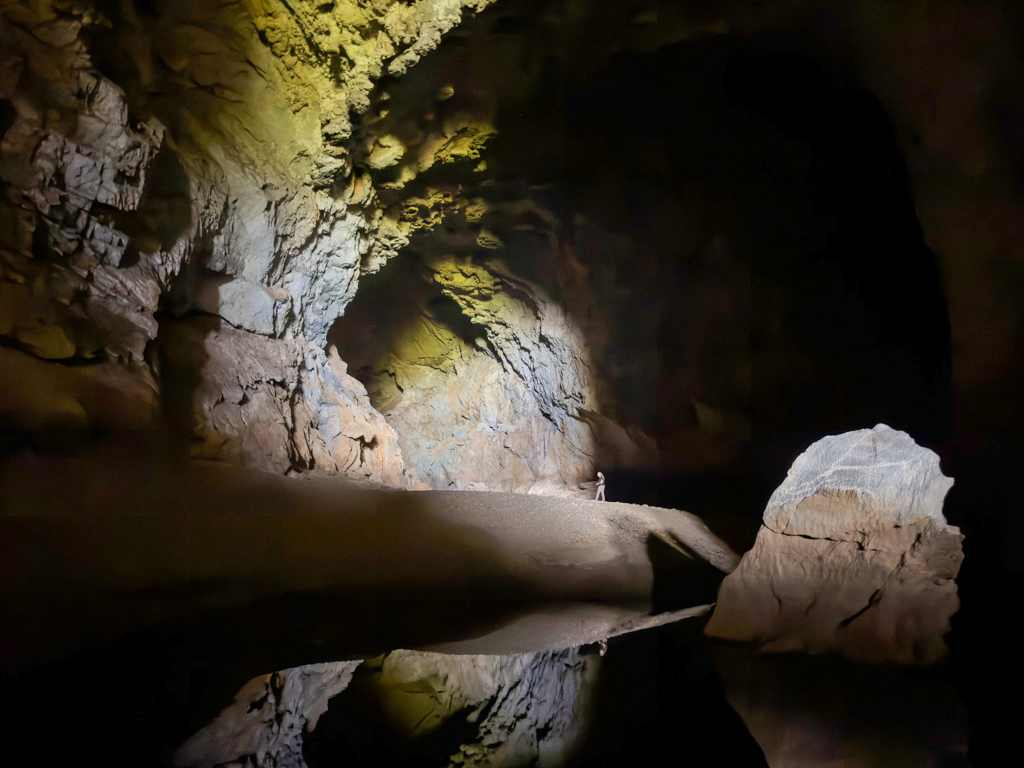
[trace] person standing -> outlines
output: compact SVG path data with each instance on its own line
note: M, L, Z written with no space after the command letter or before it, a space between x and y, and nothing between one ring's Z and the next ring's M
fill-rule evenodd
M598 472L597 475L598 479L595 500L605 501L605 477L602 472Z

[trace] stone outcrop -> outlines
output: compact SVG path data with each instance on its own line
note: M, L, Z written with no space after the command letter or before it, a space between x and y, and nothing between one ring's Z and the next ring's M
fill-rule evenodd
M168 426L196 431L193 455L281 471L331 472L397 487L469 488L572 495L600 464L653 462L654 444L597 440L623 429L602 414L597 349L584 338L591 306L581 265L560 251L558 218L525 196L486 201L467 179L486 169L482 153L496 133L494 89L479 82L444 83L442 67L403 87L400 79L466 15L484 10L490 0L441 0L415 3L265 4L257 9L203 2L103 10L85 1L4 6L3 94L12 104L3 141L4 227L0 285L0 335L26 355L60 364L33 368L49 378L42 399L8 376L5 422L21 430L56 424L138 429ZM431 236L445 222L429 260L435 282L475 331L468 342L425 314L420 332L382 364L367 396L326 340L353 300L363 276L377 272L415 237ZM502 263L508 227L543 231L556 262L567 266L553 294ZM150 403L127 414L78 404L79 374L62 370L85 362ZM184 392L173 392L173 377L187 378ZM389 74L388 92L375 84Z
M487 35L503 17L485 13L491 0L422 0L418 2L267 3L247 7L211 2L97 5L89 0L3 5L4 59L0 74L4 111L0 336L27 355L51 362L50 403L14 388L3 422L22 430L56 422L113 429L167 426L169 362L184 359L174 345L178 322L212 333L203 315L221 318L213 339L188 342L207 359L195 363L191 414L177 414L176 428L196 428L195 454L270 469L337 473L401 487L467 488L570 495L600 467L656 465L657 445L633 425L627 432L609 382L621 373L621 362L606 366L603 356L614 320L598 307L609 299L621 315L621 273L594 278L574 253L581 235L538 186L487 171L499 114L545 79L540 61L558 50L543 30L566 20L547 16L531 36L505 35L496 47ZM354 365L351 372L370 389L368 402L358 382L325 371L328 340L367 278L410 249L428 265L438 290L455 304L472 331L466 339L426 312L415 341L430 350L399 348L365 377ZM154 392L150 408L124 413L74 407L78 375L59 370L86 364L113 370L128 392ZM459 25L465 39L421 63ZM498 62L523 55L524 69L495 75ZM630 347L630 330L616 334L618 348ZM533 12L517 2L507 10L514 16ZM335 340L348 363L344 339Z
M942 513L942 501L954 481L940 473L938 455L917 445L906 433L882 425L817 441L794 462L788 476L769 501L755 545L722 584L716 609L706 629L708 636L753 643L766 652L838 653L855 661L875 663L931 664L948 651L942 638L949 629L949 619L959 606L955 579L963 557L959 529L948 525Z
M332 734L317 732L360 727L325 713L329 707L340 707L345 697L359 696L358 706L376 713L401 739L418 740L457 720L466 724L465 731L475 734L453 747L448 766L556 766L565 764L585 726L587 710L592 705L600 657L574 649L509 656L450 655L400 650L366 662L341 662L301 667L253 679L242 688L233 704L176 750L175 768L211 768L222 765L262 768L304 768L303 742L329 741ZM354 673L363 676L356 691L348 691ZM392 744L379 744L379 750L384 753Z
M393 487L421 487L403 472L402 455L393 430L371 406L363 386L346 373L346 367L332 347L328 354L302 339L273 339L245 332L208 317L165 324L163 343L167 365L177 371L191 372L190 409L197 419L193 430L202 442L192 448L196 458L220 459L281 473L300 470L364 478Z

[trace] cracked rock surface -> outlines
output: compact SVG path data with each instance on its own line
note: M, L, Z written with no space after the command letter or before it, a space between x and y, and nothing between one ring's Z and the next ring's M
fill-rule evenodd
M448 259L433 266L432 279L450 310L447 316L428 308L405 327L396 343L382 356L367 383L371 401L394 429L408 467L418 480L435 489L488 490L573 495L577 485L593 476L595 447L591 426L577 415L597 405L595 378L581 334L563 310L534 285L503 270L498 263L487 267Z
M711 637L754 643L765 652L837 653L852 660L869 663L932 664L948 652L942 637L949 629L949 619L959 606L955 579L963 558L960 529L948 525L942 513L942 502L953 481L940 472L938 455L917 445L907 433L882 426L825 438L814 444L795 461L788 476L769 501L755 545L721 585L718 604L706 630Z

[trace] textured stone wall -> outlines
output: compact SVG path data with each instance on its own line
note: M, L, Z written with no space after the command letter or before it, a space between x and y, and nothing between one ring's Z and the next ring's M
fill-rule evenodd
M201 439L197 453L284 472L290 468L339 472L398 486L411 484L393 431L369 404L361 384L346 375L344 363L324 350L327 331L355 294L363 265L379 267L420 223L416 216L384 220L364 168L381 166L379 145L353 139L353 127L368 110L375 81L385 74L401 75L461 19L464 3L452 2L234 5L207 3L97 6L87 3L5 4L3 11L4 183L0 332L9 343L2 383L5 421L18 430L53 426L156 427L175 372L182 372L195 413L185 417ZM463 142L465 126L449 126L449 137L430 144L440 163L478 151L482 137ZM132 409L113 407L118 389L139 402ZM97 380L114 394L106 399L89 396Z
M474 336L466 340L429 313L419 316L380 361L371 385L371 398L396 431L406 460L420 479L435 488L551 492L560 487L570 488L593 475L594 432L578 413L597 407L594 374L583 338L570 317L537 287L492 263L488 268L466 261L446 260L433 265L433 280L461 312Z

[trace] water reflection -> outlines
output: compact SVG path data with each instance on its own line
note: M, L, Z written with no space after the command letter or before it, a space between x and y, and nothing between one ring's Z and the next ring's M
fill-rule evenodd
M257 678L244 687L232 705L178 749L175 764L180 768L211 768L216 765L293 766L332 766L354 761L361 765L446 766L603 766L660 763L667 747L681 757L724 760L727 765L766 765L761 750L725 697L703 633L703 616L669 622L582 647L506 655L454 654L398 650L364 661L313 665ZM566 623L553 605L529 613ZM577 622L587 614L564 606Z
M180 471L98 460L6 463L0 482L0 613L8 726L24 743L38 745L41 764L71 764L84 754L102 755L108 766L312 768L342 764L604 766L660 764L667 753L682 763L740 765L778 766L875 765L957 765L963 754L964 715L941 673L868 672L849 664L753 660L710 646L702 631L725 569L712 567L702 553L728 561L729 550L697 523L669 510L494 494L354 494L333 484L211 469ZM947 725L929 729L914 725L922 718Z

